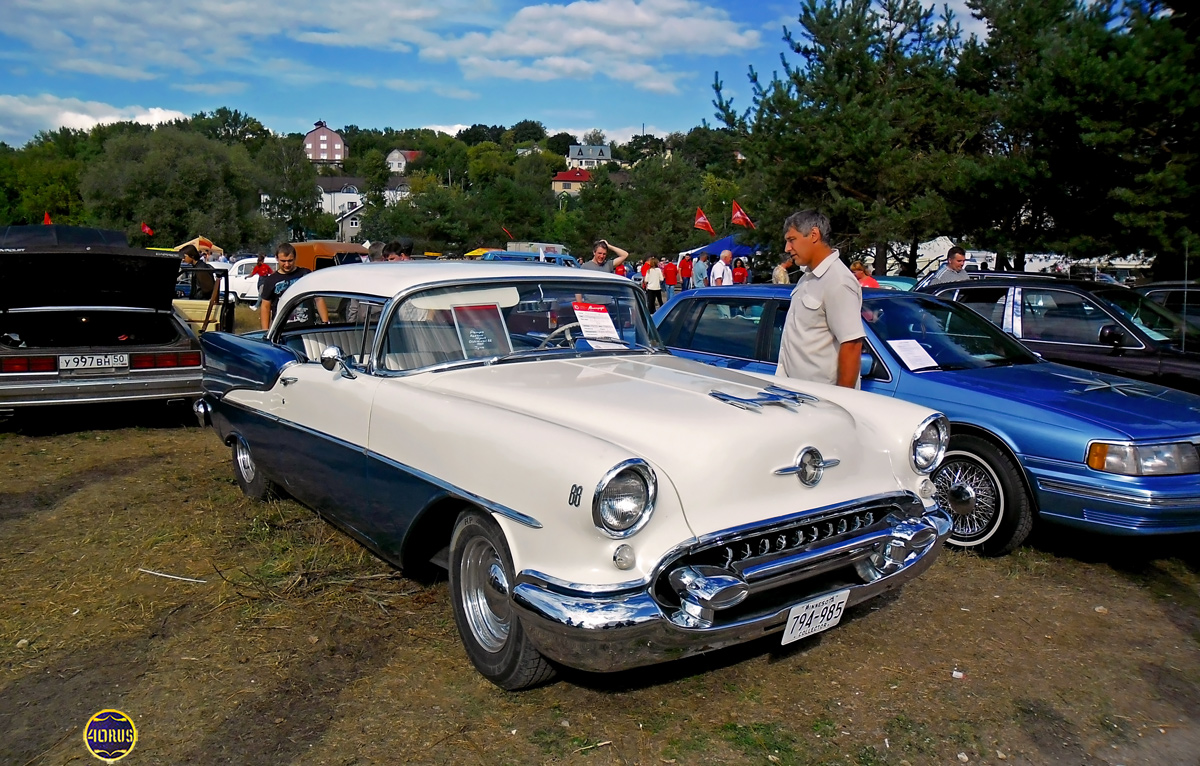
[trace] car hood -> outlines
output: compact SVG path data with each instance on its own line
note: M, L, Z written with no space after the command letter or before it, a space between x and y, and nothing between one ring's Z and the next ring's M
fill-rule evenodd
M0 310L35 307L116 307L170 310L175 293L175 281L180 269L179 254L110 246L74 246L0 249Z
M858 392L872 401L870 423L861 423L846 409L821 395L831 387L790 379L778 381L783 388L815 395L819 401L790 407L772 406L746 410L712 397L713 390L752 400L772 383L749 375L715 368L664 354L644 357L626 356L520 362L430 373L420 383L429 389L535 417L603 439L649 461L657 469L660 483L673 485L693 533L703 535L730 527L735 521L743 524L902 489L887 451L873 429L886 421L884 410L892 406L904 412L896 427L904 430L906 442L924 409ZM773 470L793 465L801 448L815 446L826 460L840 460L816 487L803 487L794 476L775 475ZM530 460L542 461L570 454L571 444L537 444L518 447L530 450ZM594 487L597 478L581 479L579 483Z
M1145 382L1052 363L933 373L972 397L965 401L980 407L1002 411L1014 401L1030 403L1068 417L1080 419L1126 434L1130 439L1149 439L1194 436L1200 432L1200 396Z

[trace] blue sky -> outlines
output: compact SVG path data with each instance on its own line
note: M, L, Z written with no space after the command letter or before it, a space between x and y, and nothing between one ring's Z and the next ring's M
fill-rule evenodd
M126 119L154 122L224 106L248 112L277 132L307 131L317 119L336 127L436 127L451 133L475 122L510 125L522 119L540 120L551 132L602 129L610 139L624 141L642 130L660 135L714 121L711 84L716 70L740 107L748 103L747 67L753 65L765 75L779 68L783 25L794 28L799 2L715 0L583 0L531 3L496 0L220 0L0 0L11 23L0 29L0 140L20 147L38 130ZM971 25L961 0L952 0L966 24Z

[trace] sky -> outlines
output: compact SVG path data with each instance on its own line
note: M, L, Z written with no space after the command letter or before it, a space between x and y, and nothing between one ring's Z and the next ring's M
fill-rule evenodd
M511 125L526 118L542 122L551 134L564 130L578 136L597 128L620 143L643 131L660 135L715 122L712 85L716 71L739 109L749 105L748 68L752 66L766 78L779 69L784 25L795 30L799 0L584 0L532 3L503 0L340 0L334 4L303 0L95 0L0 0L3 17L20 22L0 26L0 141L21 147L39 130L125 120L155 123L225 106L254 116L277 133L306 132L320 119L334 128L352 124L365 128L436 128L452 134L474 123ZM966 31L977 31L962 0L950 1Z

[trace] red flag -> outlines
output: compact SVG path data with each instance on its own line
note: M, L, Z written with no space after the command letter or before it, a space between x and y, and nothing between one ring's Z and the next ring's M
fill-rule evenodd
M52 220L47 210L44 214L44 222L43 220L44 225L52 225Z
M515 239L511 233L505 227L501 227L502 229L510 239Z
M751 228L756 229L754 224L735 200L732 203L732 210L731 223Z
M154 232L145 222L141 222L141 231L148 236L153 236Z
M694 228L706 231L715 237L715 231L701 208L697 207Z

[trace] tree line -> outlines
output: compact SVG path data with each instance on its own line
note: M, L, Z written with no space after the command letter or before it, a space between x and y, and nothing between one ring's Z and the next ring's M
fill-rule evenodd
M0 223L39 223L48 211L55 222L99 225L126 230L134 243L165 247L203 233L230 249L264 249L283 239L332 237L335 219L319 210L318 172L366 179L360 238L375 240L408 235L427 251L462 252L515 239L561 242L584 254L596 238L608 238L640 257L670 254L711 240L692 226L696 206L702 207L721 235L741 230L728 224L730 205L735 198L760 226L741 239L777 252L783 244L779 224L794 209L817 206L829 213L842 251L873 256L880 273L914 272L917 243L944 233L972 248L995 250L1014 269L1031 253L1054 252L1075 256L1154 254L1159 276L1177 275L1184 255L1195 249L1198 136L1200 108L1194 21L1159 1L967 0L971 11L987 25L985 37L963 37L958 18L913 0L801 0L795 28L785 28L780 70L768 77L751 70L746 108L727 96L719 72L714 80L716 125L703 124L684 133L610 141L600 132L551 135L534 119L505 125L475 124L453 136L425 129L342 127L350 155L341 167L316 169L303 155L302 134L276 135L251 116L224 108L153 128L129 123L41 132L20 150L0 145ZM577 196L556 198L549 185L570 144L603 143L630 168L601 167ZM421 151L406 173L411 197L399 204L384 205L389 176L385 158L393 148ZM143 220L156 234L141 234Z

